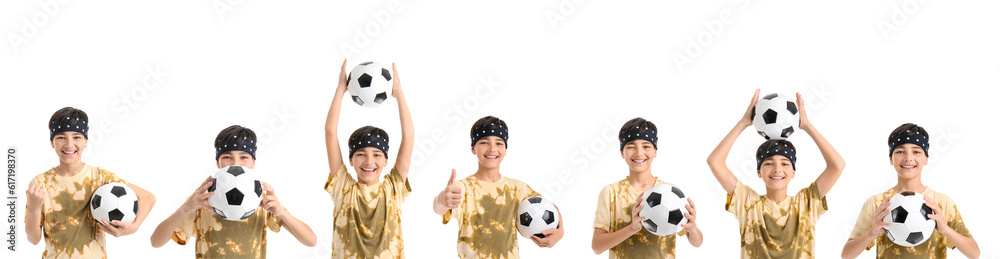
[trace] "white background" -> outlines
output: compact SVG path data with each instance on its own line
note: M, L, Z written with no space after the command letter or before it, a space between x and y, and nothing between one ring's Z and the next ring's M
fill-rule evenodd
M519 237L522 257L600 258L590 248L597 195L603 186L627 177L627 168L617 151L616 132L623 122L638 115L656 123L662 133L652 174L682 187L696 202L705 243L698 249L679 238L677 256L691 258L734 258L739 252L737 221L722 208L726 196L704 163L709 153L742 115L754 90L805 95L810 118L849 164L828 198L829 210L816 225L816 253L823 258L838 258L864 200L893 186L896 178L887 158L886 136L898 125L909 121L925 127L932 137L930 160L922 182L954 199L986 258L1000 258L995 187L1000 180L996 167L1000 73L1000 3L993 1L656 1L625 3L578 1L485 2L309 1L38 1L0 2L0 81L3 111L0 145L18 147L18 252L3 250L3 258L37 258L45 246L28 244L23 234L24 189L29 179L59 163L47 140L46 124L51 113L66 105L84 109L100 128L93 128L83 161L106 168L155 194L158 202L137 234L107 239L108 257L192 257L194 247L172 244L154 250L149 244L148 235L215 169L212 142L218 131L232 124L248 125L262 138L257 169L274 188L284 205L318 234L318 246L304 247L285 231L268 234L268 252L272 258L327 258L330 253L332 203L322 188L328 173L322 130L342 60L396 62L416 126L417 138L410 179L413 190L403 208L405 251L410 258L450 257L455 252L456 224L443 225L431 209L432 198L445 186L451 167L468 176L477 168L466 138L472 122L485 115L497 115L511 126L510 148L501 173L525 181L560 205L567 233L554 249L542 249ZM394 159L400 133L395 102L371 110L347 102L339 135L343 139L361 125L376 125L389 131ZM740 180L762 193L764 185L754 176L752 152L763 139L747 129L735 145L728 162ZM809 136L798 132L790 139L800 147L797 177L790 184L790 195L809 184L825 166ZM681 55L691 62L677 65Z

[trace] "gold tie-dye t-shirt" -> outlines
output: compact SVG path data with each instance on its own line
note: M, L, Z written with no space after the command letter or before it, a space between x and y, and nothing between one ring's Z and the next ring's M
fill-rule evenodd
M642 193L636 190L627 179L605 186L600 193L594 223L594 228L602 229L610 233L615 232L630 225L632 220L632 208L636 200ZM609 250L609 258L613 259L620 258L675 258L676 236L684 236L687 232L683 229L676 235L664 236L657 236L645 230L641 230L620 243ZM669 184L656 178L655 185Z
M400 173L394 168L385 176L383 181L370 186L359 183L347 172L346 164L329 178L324 188L329 193L334 203L333 216L334 221L333 228L332 258L404 258L401 222L401 209L406 197L411 191L408 181L403 179Z
M539 196L537 192L521 181L501 176L499 180L495 182L481 181L473 175L455 182L456 186L462 190L463 200L458 208L450 210L443 215L443 223L447 224L452 217L458 220L459 230L457 249L459 258L519 258L516 226L515 222L518 206L522 200L532 196Z
M100 229L90 213L89 202L95 190L105 184L112 182L127 183L112 173L104 169L84 164L82 170L75 175L67 177L57 175L54 168L34 177L29 186L38 185L44 190L47 196L42 205L42 211L41 222L46 246L41 258L106 258L105 241L104 233Z
M266 258L266 231L265 227L277 233L283 223L279 218L262 208L258 208L253 215L244 220L234 221L219 219L213 211L203 208L199 208L187 216L175 230L172 239L180 245L185 245L190 237L194 236L196 241L195 250L195 258Z
M815 258L815 224L819 217L827 210L826 197L821 197L816 183L814 182L793 196L789 196L783 201L776 203L763 195L759 195L750 188L737 181L733 194L727 196L726 210L734 214L739 222L741 238L741 258Z
M905 247L897 245L888 239L884 233L867 245L866 250L877 247L876 254L878 258L947 258L946 249L956 247L945 236L935 230L929 239L921 244L913 247ZM954 201L944 194L933 191L928 186L921 194L934 200L942 210L948 226L962 236L971 237L971 233L967 229ZM873 218L879 205L885 200L890 198L897 193L891 187L888 191L870 197L865 203L849 239L855 239L863 235L871 226Z

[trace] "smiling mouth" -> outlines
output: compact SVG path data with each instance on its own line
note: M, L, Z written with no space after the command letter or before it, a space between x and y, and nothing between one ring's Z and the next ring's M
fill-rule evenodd
M642 164L646 162L648 160L644 159L632 159L631 162L633 162L635 164Z
M69 151L65 150L61 152L66 156L73 156L77 154L78 152L78 150L73 150Z
M785 177L779 176L773 176L769 177L770 180L777 181L781 181L785 179Z
M914 165L902 165L901 168L905 170L912 170L916 168L916 166Z
M361 168L361 170L363 173L370 174L374 173L376 170L376 168Z
M489 160L494 160L498 159L499 156L491 156L487 155L483 157Z

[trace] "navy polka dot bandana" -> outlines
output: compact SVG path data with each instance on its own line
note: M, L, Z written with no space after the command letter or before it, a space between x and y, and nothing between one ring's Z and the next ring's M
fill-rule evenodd
M620 151L623 151L625 145L630 142L634 140L641 139L651 142L654 148L657 149L657 142L658 138L655 130L652 130L647 127L636 126L632 128L627 129L623 129L619 134L620 147Z
M793 170L795 170L796 158L796 153L795 149L786 144L778 142L773 142L773 144L758 151L756 155L757 166L757 170L760 170L762 163L768 158L775 155L780 155L785 157L789 159L792 164Z
M352 157L355 152L356 152L366 147L372 147L378 149L388 158L388 151L389 147L387 139L379 135L375 135L373 138L370 133L363 137L359 137L355 139L351 139L349 145L349 153Z
M256 159L255 154L257 147L255 141L246 137L239 137L235 135L228 138L218 140L215 144L216 150L216 161L226 152L233 151L243 151L249 153L253 159Z
M493 122L488 125L484 125L476 129L471 132L471 146L475 146L476 142L481 139L490 136L494 136L498 137L502 139L506 145L508 141L508 130L501 125L495 125Z
M889 139L889 143L890 151L889 156L891 157L894 149L901 145L909 143L914 144L922 148L925 154L929 157L929 145L928 136L921 134L918 132L910 133L910 130L906 130L905 132L901 132Z
M87 121L81 120L77 118L66 117L58 122L53 123L49 125L50 133L50 142L54 139L55 135L63 132L70 131L74 131L83 134L85 138L89 139L88 134L89 129Z

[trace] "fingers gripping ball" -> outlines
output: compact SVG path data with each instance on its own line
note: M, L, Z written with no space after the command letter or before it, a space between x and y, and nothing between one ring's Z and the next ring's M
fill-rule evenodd
M246 219L251 216L255 212L259 205L263 194L261 183L256 177L255 173L249 168L242 166L233 165L224 167L217 172L211 180L212 184L207 191L215 193L209 198L209 203L218 217L226 220L235 221Z
M883 218L883 222L891 224L886 227L882 227L888 239L896 244L906 247L910 247L918 245L922 243L928 239L936 228L936 221L927 216L934 213L926 204L922 194L911 192L902 192L890 197L889 214Z
M370 62L364 62L353 68L347 78L347 88L354 102L363 107L377 107L389 97L392 93L393 84L391 71L385 66L378 63Z
M687 198L679 188L668 184L661 184L652 187L643 194L641 202L643 206L638 215L644 218L643 225L646 230L658 236L667 236L675 234L682 229L681 225L685 224L689 220L683 215L688 212L685 206L687 203Z
M794 98L789 96L773 93L765 96L756 103L751 116L753 125L756 131L763 137L768 140L775 139L787 139L795 130L799 123L799 111Z

